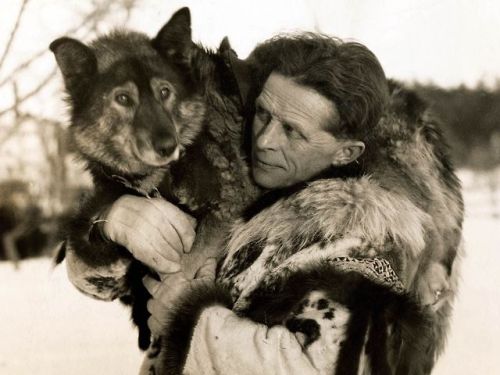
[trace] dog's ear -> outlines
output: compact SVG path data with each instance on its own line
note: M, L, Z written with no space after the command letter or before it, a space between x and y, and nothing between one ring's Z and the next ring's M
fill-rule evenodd
M253 84L254 73L251 64L244 60L239 59L236 53L231 46L228 38L224 37L220 44L218 51L225 63L229 68L236 82L242 104L246 107L250 93L253 88Z
M189 56L189 52L193 46L193 43L191 37L191 19L190 12L188 7L184 7L177 11L171 18L162 28L152 42L154 48L162 54L168 57L180 58L184 60Z
M95 55L89 47L75 39L63 37L52 42L49 47L54 54L58 65L62 73L67 90L72 94L77 87L97 73L97 60Z
M229 39L226 35L221 42L219 46L219 53L223 54L229 52L229 51L232 52L236 53L232 48L230 44Z

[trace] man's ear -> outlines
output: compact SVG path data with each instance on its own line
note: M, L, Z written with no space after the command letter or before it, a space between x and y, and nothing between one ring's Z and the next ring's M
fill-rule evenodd
M346 141L341 141L342 145L334 154L332 162L332 166L343 166L355 161L358 157L362 155L365 149L365 144L360 141L344 140Z
M166 57L171 57L180 58L183 60L187 58L193 45L191 33L191 19L190 12L188 7L184 7L177 11L161 29L153 40L152 43L154 48Z
M97 60L95 55L89 47L77 40L71 38L63 37L52 42L49 47L54 54L58 65L63 75L65 85L70 94L74 93L77 87L97 73Z

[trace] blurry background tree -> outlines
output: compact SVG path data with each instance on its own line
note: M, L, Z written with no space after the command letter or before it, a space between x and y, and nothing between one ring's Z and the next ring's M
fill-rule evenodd
M26 0L17 2L13 2L19 9L4 42L0 49L0 95L3 99L0 111L0 259L9 259L17 263L18 259L45 254L49 254L57 241L58 224L78 201L78 197L89 184L89 179L75 164L66 138L67 116L49 108L54 102L51 98L61 99L60 85L55 79L57 71L55 63L47 64L47 59L54 59L45 43L24 58L19 58L24 48L29 50L25 44L26 39L22 34L30 33L33 40L37 39L36 30L30 30L30 24L25 18L28 8L36 3ZM61 35L69 35L87 40L101 31L101 23L112 16L126 22L134 5L135 0L94 0L71 6L74 13L72 20L77 20L73 27L61 31ZM64 22L53 17L52 22ZM46 65L52 67L47 73Z
M494 89L488 89L482 82L475 88L471 89L464 86L450 89L445 89L432 85L418 85L414 86L431 104L443 123L443 129L451 145L451 153L456 164L461 167L479 170L487 170L495 168L500 165L500 81Z
M500 192L500 83L499 80L494 88L489 88L481 82L473 89L462 86L455 88L445 89L432 85L415 85L416 90L429 102L442 121L443 130L451 147L450 153L456 165L461 168L473 171L475 179L464 184L464 188L483 191L483 195L477 195L476 201L468 211L468 214L492 216L494 218L500 218L500 201L498 197Z

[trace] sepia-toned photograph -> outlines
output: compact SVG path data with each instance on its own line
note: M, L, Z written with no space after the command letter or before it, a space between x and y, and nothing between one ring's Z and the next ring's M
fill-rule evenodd
M493 0L266 0L4 0L0 7L0 353L0 374L10 375L134 375L288 375L328 374L345 375L493 375L499 373L500 299L496 286L500 284L500 33L500 3Z

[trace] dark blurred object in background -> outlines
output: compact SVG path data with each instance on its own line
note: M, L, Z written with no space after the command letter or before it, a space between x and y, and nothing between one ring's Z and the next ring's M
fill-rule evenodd
M483 83L472 89L462 86L450 89L445 89L432 85L415 85L416 90L428 101L435 112L441 120L442 128L451 147L450 153L456 166L468 170L467 173L462 173L462 184L468 197L468 216L492 217L496 220L500 219L500 80L494 89L487 88Z
M60 224L64 222L78 202L78 196L83 193L83 189L78 189L74 191L73 207L68 208L61 214L49 216L45 215L35 199L30 192L28 183L20 180L7 180L0 183L0 260L12 261L17 269L20 260L30 258L44 256L52 256L56 246L61 239L60 230Z
M0 260L11 260L17 266L19 260L25 258L40 255L47 244L47 235L41 231L42 218L41 209L34 203L30 194L28 184L17 180L11 180L0 183Z
M442 121L445 134L451 147L452 158L458 167L472 169L478 171L485 171L494 169L500 165L500 84L494 89L488 89L481 85L473 89L462 86L450 89L445 89L432 85L424 85L416 84L415 88L430 104Z

